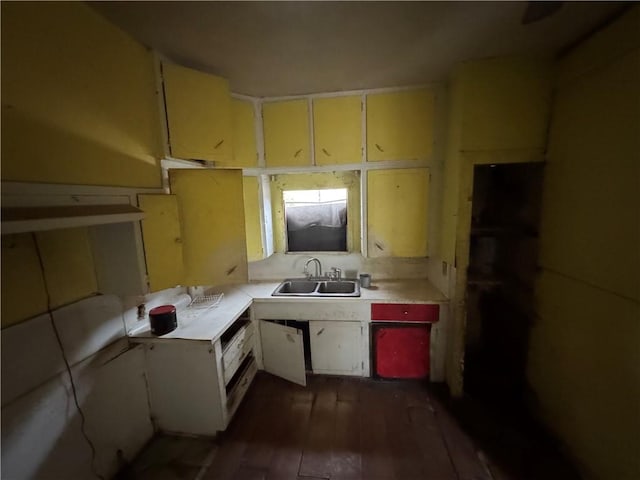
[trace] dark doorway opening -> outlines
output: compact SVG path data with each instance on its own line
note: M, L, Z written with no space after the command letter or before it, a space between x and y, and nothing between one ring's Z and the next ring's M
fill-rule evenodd
M465 392L473 398L486 401L506 412L520 413L526 410L528 390L526 376L526 368L530 329L534 314L533 291L537 268L538 246L538 231L543 171L543 165L538 163L475 166L474 173L472 216L467 291L467 330L465 344Z

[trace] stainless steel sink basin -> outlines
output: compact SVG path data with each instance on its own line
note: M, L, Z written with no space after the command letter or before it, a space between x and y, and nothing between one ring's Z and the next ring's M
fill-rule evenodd
M357 281L324 281L319 283L318 289L318 293L327 294L350 294L356 292Z
M321 279L317 280L297 279L285 279L276 289L271 296L291 296L314 297L360 297L360 288L359 281L347 279L341 280L327 280Z
M283 294L307 294L315 292L318 282L314 281L302 280L286 280L285 282L281 283L277 290L278 293Z

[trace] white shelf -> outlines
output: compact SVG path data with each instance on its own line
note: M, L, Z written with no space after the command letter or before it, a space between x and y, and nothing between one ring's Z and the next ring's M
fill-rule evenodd
M8 234L39 231L116 223L135 222L144 218L144 212L129 204L113 204L107 205L49 206L43 207L14 207L2 208L2 234Z

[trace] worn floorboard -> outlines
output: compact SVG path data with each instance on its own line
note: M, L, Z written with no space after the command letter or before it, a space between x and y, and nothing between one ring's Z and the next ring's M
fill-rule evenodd
M376 480L396 480L393 465L393 459L390 446L390 438L387 434L386 423L384 413L385 407L383 393L371 382L364 382L361 389L360 418L360 445L362 476L363 480L369 479Z
M425 382L388 382L357 378L318 376L309 376L307 388L289 383L265 373L260 373L228 430L217 438L218 450L203 478L212 480L492 480L489 471L500 472L502 468L491 464L449 409ZM524 475L509 475L509 479L535 478Z

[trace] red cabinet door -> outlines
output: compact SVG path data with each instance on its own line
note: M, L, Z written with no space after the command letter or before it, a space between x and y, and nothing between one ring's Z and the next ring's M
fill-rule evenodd
M429 373L430 331L430 325L411 325L407 326L393 325L372 325L374 346L374 369L375 375L381 378L415 379L428 377Z

